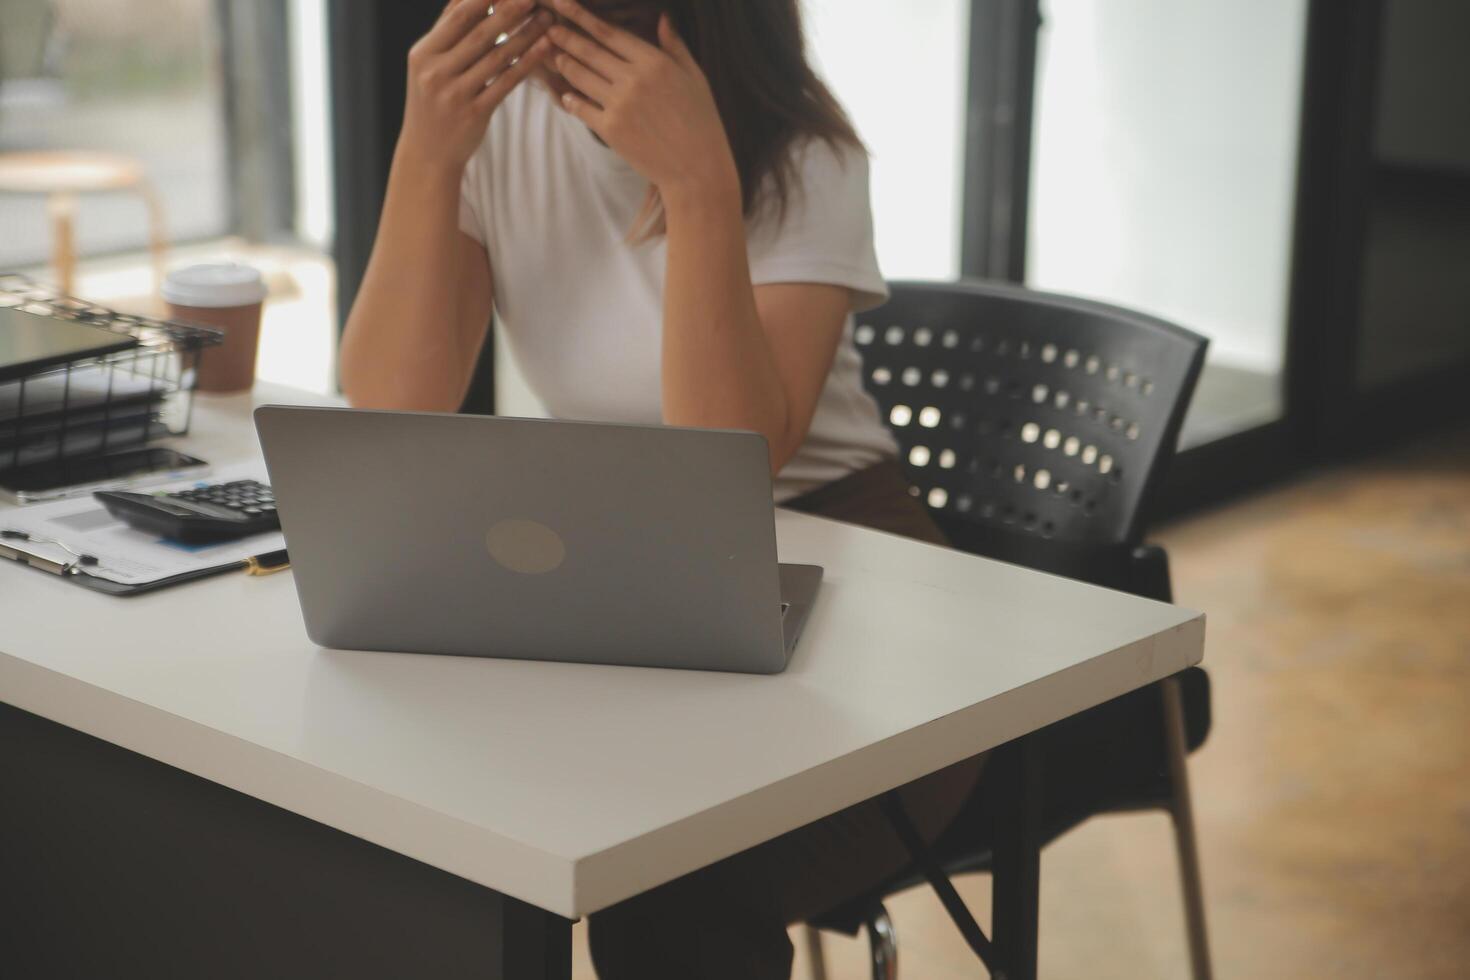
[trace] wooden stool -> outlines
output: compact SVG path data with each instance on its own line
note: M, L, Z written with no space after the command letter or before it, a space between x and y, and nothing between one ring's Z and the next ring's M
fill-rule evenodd
M77 199L80 194L124 191L134 193L142 199L148 214L150 247L154 274L155 295L160 291L165 273L166 240L162 204L138 162L125 156L89 151L0 153L0 193L46 195L53 228L53 262L60 292L73 296L77 259L74 228Z

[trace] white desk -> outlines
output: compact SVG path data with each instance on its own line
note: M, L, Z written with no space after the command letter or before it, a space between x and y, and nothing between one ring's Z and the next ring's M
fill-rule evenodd
M774 677L331 651L316 648L303 633L290 574L260 579L229 575L127 600L97 595L19 565L0 564L0 700L567 918L577 918L876 794L1193 665L1202 658L1204 617L1192 612L825 520L778 511L779 555L827 569L822 592L788 672ZM223 464L257 452L246 399L199 399L186 449ZM301 393L262 387L256 402L314 401Z

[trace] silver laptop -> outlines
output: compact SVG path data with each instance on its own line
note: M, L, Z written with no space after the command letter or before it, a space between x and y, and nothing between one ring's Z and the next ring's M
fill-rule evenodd
M767 442L752 433L450 415L266 406L254 414L288 546L307 633L315 643L333 648L515 658L764 673L781 672L789 660L821 582L821 568L777 564Z

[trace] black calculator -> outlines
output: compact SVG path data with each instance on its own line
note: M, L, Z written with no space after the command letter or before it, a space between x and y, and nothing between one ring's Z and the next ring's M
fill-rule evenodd
M274 495L270 487L254 480L237 480L223 483L203 484L187 490L153 494L122 491L98 491L93 494L112 515L139 530L186 544L216 543L279 529Z

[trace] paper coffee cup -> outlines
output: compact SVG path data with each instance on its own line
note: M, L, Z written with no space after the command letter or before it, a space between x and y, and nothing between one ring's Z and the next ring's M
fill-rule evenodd
M197 388L207 392L237 392L253 387L262 308L267 292L262 275L254 268L238 263L216 263L191 266L173 271L165 279L162 292L173 319L214 327L224 332L222 345L204 349L199 356Z

